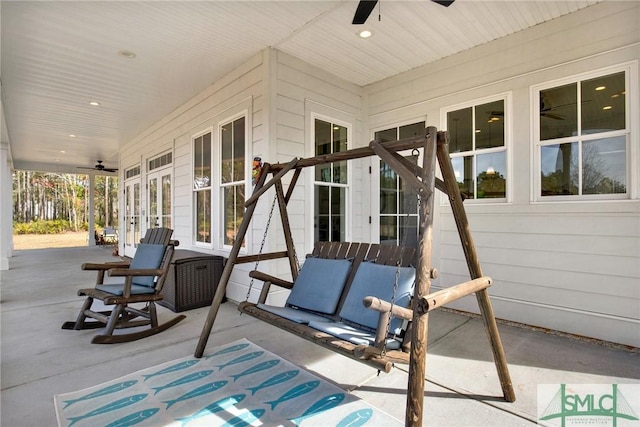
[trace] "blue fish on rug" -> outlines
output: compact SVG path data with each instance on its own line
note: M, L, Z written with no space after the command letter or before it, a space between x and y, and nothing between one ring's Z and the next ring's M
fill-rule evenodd
M224 427L246 427L259 420L262 415L266 412L264 409L256 409L242 414L230 420L221 426Z
M225 354L234 352L239 351L249 346L249 343L241 343L243 344L238 344L221 350L216 352L211 355L205 356L205 359L208 359L212 357Z
M175 404L182 401L201 396L205 394L210 393L219 389L225 386L228 382L227 380L224 380L206 384L188 392L177 398L172 400L164 401L167 405L166 409L168 409Z
M249 375L265 370L269 369L277 365L281 361L277 359L273 359L268 361L262 362L238 374L232 375L230 376L234 382L238 379L244 376Z
M265 404L269 404L271 406L271 410L275 409L276 406L281 403L288 400L294 399L308 393L317 388L320 383L319 379L313 381L307 382L299 385L289 390L277 399L272 401L265 402Z
M335 427L360 427L364 425L373 415L373 410L369 408L364 408L366 409L361 409L350 414L341 420L339 422Z
M134 385L139 381L135 380L131 380L112 385L88 394L79 398L71 400L64 401L65 405L63 409L65 409L74 403L94 398L121 391L126 389Z
M266 380L257 386L248 388L246 389L251 391L252 396L258 391L265 388L285 382L297 376L300 370L290 370L276 375Z
M158 394L162 390L180 385L201 379L213 373L213 370L205 370L193 373L186 376L173 381L163 386L159 387L154 387L151 389L155 390L154 395Z
M199 362L199 360L188 360L166 368L152 374L148 374L142 375L144 377L144 381L148 380L148 379L156 376L165 374L188 368Z
M239 395L234 395L223 398L210 404L196 413L188 417L176 419L176 421L182 421L182 425L183 427L190 422L197 419L222 411L234 406L246 398L246 394L237 394Z
M79 421L84 419L110 412L129 406L138 402L146 398L149 395L145 393L131 396L118 400L89 412L81 416L77 417L67 418L70 422L69 426L73 425Z
M226 367L236 364L242 363L256 358L262 356L264 353L264 351L257 351L240 356L224 364L214 366L220 369L221 370Z
M158 408L150 408L129 415L119 419L105 426L106 427L126 427L134 425L146 420L150 418L161 410Z
M298 425L304 420L308 418L312 417L320 413L338 406L341 404L345 397L345 393L338 393L336 394L328 395L317 401L304 412L301 416L291 419L291 421Z

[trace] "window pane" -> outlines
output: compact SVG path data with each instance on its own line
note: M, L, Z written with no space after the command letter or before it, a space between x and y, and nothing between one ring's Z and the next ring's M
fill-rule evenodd
M581 121L583 134L590 134L607 131L625 129L626 106L625 97L625 74L623 72L590 80L582 82L581 87Z
M618 137L591 141L583 143L582 159L583 165L582 178L583 186L583 194L603 194L626 193L626 137Z
M387 214L393 214L397 212L397 176L391 167L381 160L380 163L380 213Z
M406 247L412 247L417 248L418 238L418 216L404 216L399 218L400 224L401 222L400 229L401 240L396 243L400 245Z
M160 223L162 227L171 228L171 202L172 204L171 195L171 175L165 175L161 177L162 193L161 219Z
M474 195L473 164L473 157L469 156L465 157L456 157L451 159L452 164L458 186L461 192L467 196L467 198L475 198Z
M331 204L331 241L345 241L346 225L346 216L345 212L346 200L346 190L342 187L332 187L331 195L332 199Z
M426 135L425 122L419 122L399 127L399 139L403 139L412 137L417 136L422 136Z
M244 212L244 185L237 185L224 188L223 192L224 214L223 222L224 236L224 244L230 246L234 244L238 230L242 221Z
M564 86L540 91L540 96L539 100L540 108L540 140L546 140L567 137L576 136L578 131L577 116L577 84L570 84Z
M233 122L233 156L234 160L233 167L233 180L236 182L244 180L245 160L245 118L243 117Z
M391 128L393 129L382 130L384 131L379 131L374 133L374 137L375 141L380 142L394 141L394 140L398 139L397 136L397 128Z
M484 154L477 156L477 198L506 198L506 161L504 152Z
M567 195L575 195L579 194L578 169L578 142L570 143L551 145L541 147L541 196Z
M504 100L497 101L481 105L475 107L476 111L475 123L476 123L474 131L476 140L476 149L499 147L504 146Z
M314 226L315 228L315 241L329 241L329 213L330 209L329 198L329 187L323 186L315 186L315 192L314 196L315 200L315 216L314 214L315 222Z
M331 124L322 120L316 119L315 122L315 155L331 154ZM331 165L327 164L323 165L315 166L316 176L316 181L331 182Z
M149 215L151 220L155 219L158 214L158 208L157 204L158 190L157 180L158 179L154 178L149 180L148 184L149 204ZM152 227L155 224L151 224Z
M227 123L221 127L221 169L222 183L227 183L232 182L233 166L233 128L232 123Z
M205 190L203 191L199 191L195 193L196 197L196 241L199 242L210 243L211 209L211 191Z
M380 243L382 244L386 243L391 244L397 244L398 241L397 236L397 229L396 216L380 216Z
M462 152L472 150L472 137L473 133L472 114L472 109L470 107L463 109L447 113L447 126L450 136L450 152Z
M333 153L343 152L347 150L347 127L337 125L333 124ZM332 162L333 170L333 182L345 184L347 183L347 161Z
M211 185L210 176L211 178L211 134L208 133L200 137L199 137L194 140L194 189L204 188Z

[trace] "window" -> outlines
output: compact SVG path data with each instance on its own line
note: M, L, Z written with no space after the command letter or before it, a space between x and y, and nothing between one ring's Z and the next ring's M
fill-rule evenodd
M220 128L220 143L221 147L220 168L221 175L220 182L222 216L223 244L229 246L233 245L244 214L246 184L245 173L246 166L245 155L246 134L245 117L241 117L223 124ZM244 248L245 242L241 244Z
M534 87L533 96L535 104L535 138L537 170L536 195L537 200L550 200L566 198L619 198L628 196L629 145L630 135L627 113L628 70L621 69L615 72L602 75L591 75L582 79L574 79L550 86Z
M487 102L475 103L464 107L446 111L446 128L449 132L450 140L449 148L453 167L458 185L462 193L469 199L507 199L507 157L506 153L507 143L507 96Z
M211 188L212 190L211 173L211 132L209 132L197 137L193 139L193 191L195 215L194 240L197 243L211 243Z
M347 161L338 161L333 163L315 166L314 187L314 234L315 241L344 241L346 237L346 211L348 192L348 168ZM314 145L315 155L331 154L346 151L348 146L349 129L343 125L316 118L314 122Z
M417 195L409 189L403 179L397 175L395 171L382 160L379 160L379 183L380 187L379 202L379 236L381 244L387 244L417 247L418 217L418 210ZM374 139L379 142L383 142L403 139L425 134L425 121L415 123L374 132ZM413 162L418 162L417 153L410 153L408 158Z

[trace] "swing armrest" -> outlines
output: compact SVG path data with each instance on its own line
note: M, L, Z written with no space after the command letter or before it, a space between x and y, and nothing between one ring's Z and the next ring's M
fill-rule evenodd
M381 314L386 313L387 315L390 311L394 316L406 320L413 320L413 310L402 307L398 305L393 305L390 303L379 298L371 296L368 296L363 299L363 304L366 308L374 310L380 312Z
M293 283L289 281L261 272L257 270L254 270L249 273L249 277L260 280L266 283L270 283L288 289L293 289Z

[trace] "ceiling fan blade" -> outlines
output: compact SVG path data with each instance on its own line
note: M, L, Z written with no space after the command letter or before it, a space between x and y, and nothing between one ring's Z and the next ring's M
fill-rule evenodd
M373 10L378 1L379 0L361 0L358 4L352 23L357 25L364 24Z
M431 0L434 2L446 7L448 7L456 0Z
M104 168L106 169L102 169L102 171L109 172L115 172L119 169Z
M76 168L80 169L95 170L95 168L93 167L78 167Z

